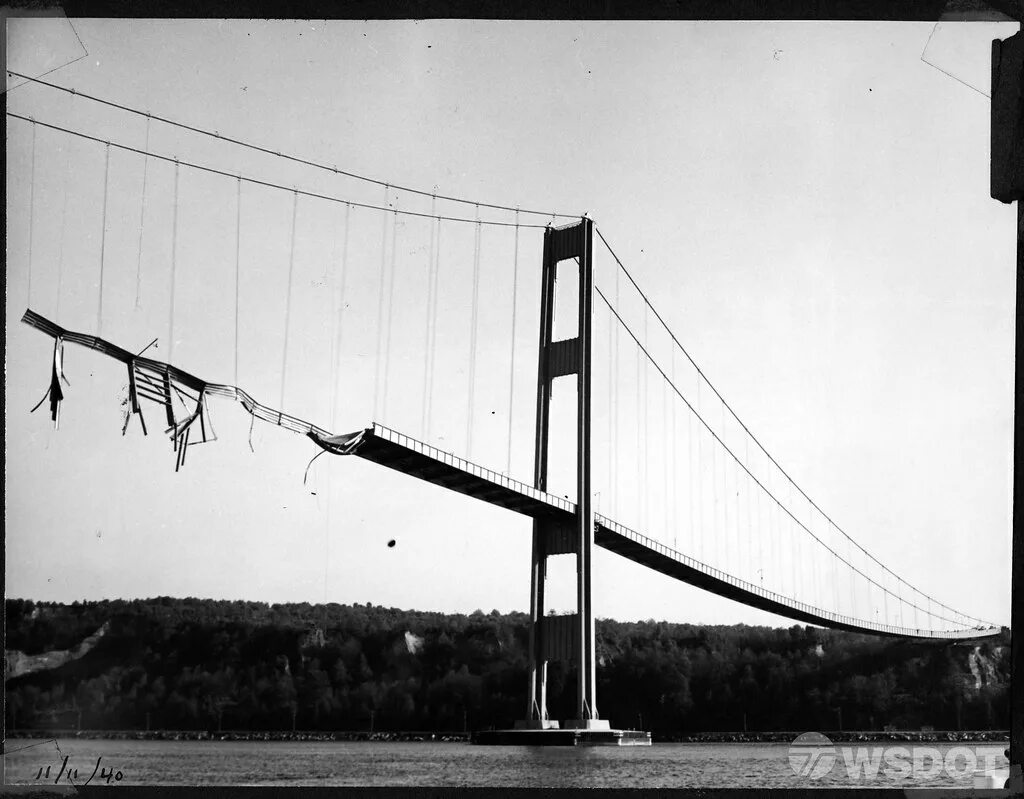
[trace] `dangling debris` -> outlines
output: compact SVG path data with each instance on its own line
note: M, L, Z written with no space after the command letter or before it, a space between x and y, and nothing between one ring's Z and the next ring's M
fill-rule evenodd
M30 412L37 410L48 397L50 401L51 418L54 423L55 429L58 429L60 404L64 397L61 382L70 385L63 373L62 363L63 357L63 337L56 333L55 338L52 364L51 383L46 393L37 405L32 408Z
M62 372L63 342L67 341L100 352L125 364L128 368L130 412L121 433L125 433L132 414L138 414L144 434L148 434L139 399L149 400L163 407L167 422L166 433L170 436L175 456L175 471L179 470L184 463L188 446L215 440L207 434L208 412L206 398L212 395L227 397L240 403L253 417L308 436L326 451L335 454L347 454L357 443L361 433L337 436L308 422L256 402L252 396L235 386L207 382L174 366L127 351L99 337L69 331L29 309L25 313L21 321L55 338L54 353L50 387L34 411L49 397L52 417L56 426L59 416L59 404L64 397L60 382L68 383ZM196 421L199 425L201 441L190 441ZM186 412L182 419L175 412L175 396Z

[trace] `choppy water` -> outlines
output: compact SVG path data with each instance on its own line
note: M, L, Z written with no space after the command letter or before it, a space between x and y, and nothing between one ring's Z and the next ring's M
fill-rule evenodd
M900 774L849 777L839 743L835 768L820 778L798 777L790 763L787 744L656 744L650 747L597 748L483 747L460 743L145 741L59 739L56 743L24 738L6 741L5 780L8 784L54 783L65 757L75 783L82 786L94 772L92 783L118 782L122 784L351 786L372 785L582 787L761 787L972 786L974 760L980 768L986 755L996 767L1006 769L1005 744L966 745L972 754L953 752L954 773L936 767L926 756L914 774L909 757L893 761L904 765ZM861 755L878 763L881 744L872 744ZM931 745L947 760L954 744ZM49 778L36 776L49 765ZM927 772L942 771L927 779Z

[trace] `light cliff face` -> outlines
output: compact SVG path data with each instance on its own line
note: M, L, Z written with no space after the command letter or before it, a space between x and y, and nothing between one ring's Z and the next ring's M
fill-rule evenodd
M67 663L82 657L95 647L99 640L108 632L109 624L105 622L96 632L86 638L72 650L56 650L34 655L28 655L21 651L13 650L5 652L5 680L36 672L57 668Z
M983 653L980 646L975 646L968 656L968 666L974 679L973 689L977 691L986 686L998 684L999 680L996 669L996 660L1004 656L1003 647L995 647L990 658Z
M405 645L408 653L415 654L419 652L423 644L423 638L407 631L404 634Z

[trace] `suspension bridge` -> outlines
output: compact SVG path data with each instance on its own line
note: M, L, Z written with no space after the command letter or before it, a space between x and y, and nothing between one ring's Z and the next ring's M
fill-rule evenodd
M700 589L795 621L874 635L952 641L993 637L1001 630L922 591L865 548L804 491L727 403L666 322L593 219L579 215L487 203L396 185L14 73L43 89L145 121L146 143L110 140L61 121L8 112L31 136L32 177L47 141L57 149L74 140L103 160L102 178L95 187L100 247L96 259L75 258L75 270L94 270L97 288L95 326L88 331L61 324L61 285L68 278L63 237L57 259L34 258L32 244L49 219L35 214L36 186L29 183L28 307L21 321L53 340L48 387L37 408L46 403L55 426L68 391L64 370L66 343L91 350L123 364L129 385L122 435L137 416L141 433L149 434L156 407L160 429L170 436L175 470L184 469L190 448L213 440L210 399L235 400L256 420L307 436L316 458L324 454L359 458L532 519L531 594L530 670L521 729L548 730L560 726L547 712L547 663L565 660L576 666L576 716L562 725L577 730L609 730L598 712L591 556L595 546ZM189 267L176 256L182 238L183 174L200 175L218 187L221 203L235 208L234 227L219 232L233 253L233 292L211 304L219 315L234 318L234 381L214 383L174 358L176 282ZM342 210L330 332L331 418L327 427L305 419L286 394L296 303L295 265L301 202L304 214L313 205ZM290 200L277 228L287 242L284 320L280 326L280 392L275 403L265 405L238 383L240 296L246 271L243 255L243 190L254 205L270 194ZM153 124L251 151L383 194L381 199L309 189L161 152L149 142ZM105 285L119 269L134 276L137 300L168 309L167 361L103 338ZM532 476L512 476L516 381L524 361L515 344L526 312L519 301L520 281L539 274L539 336L530 360L535 367ZM344 398L345 348L358 334L373 352L373 417L359 430L336 430L335 408ZM506 463L477 463L480 392L492 389L499 367L508 369ZM550 616L545 594L549 557L572 555L576 562L576 612ZM154 258L144 256L144 227L160 222L170 230L169 286L143 291ZM138 177L138 217L108 219L112 169ZM421 384L419 426L392 423L389 414L403 376L412 373ZM466 433L460 446L439 447L435 434L439 390L448 409L460 407ZM512 281L507 325L482 298L497 274L486 269L494 261ZM423 291L422 318L409 324L395 288L414 278ZM437 358L442 346L463 347L461 391ZM147 207L157 169L174 191L162 217ZM115 224L139 242L136 255L106 247ZM444 315L460 316L461 333L448 345L438 339ZM461 288L454 310L445 307L442 272ZM346 284L363 283L363 302L346 297ZM56 287L53 302L42 300L42 286ZM402 263L410 249L420 253L414 265ZM414 240L415 247L399 247L398 235Z

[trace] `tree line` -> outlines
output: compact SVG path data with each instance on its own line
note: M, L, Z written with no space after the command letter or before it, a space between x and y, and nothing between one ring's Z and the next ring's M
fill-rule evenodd
M31 654L71 649L106 623L105 633L86 655L60 666L7 680L5 710L8 729L47 728L237 730L401 730L450 731L508 726L525 715L528 615L521 613L442 614L365 605L240 602L165 597L63 604L7 599L7 649ZM664 736L701 731L781 731L877 729L1004 729L1008 728L1009 632L983 642L950 643L881 638L796 625L785 628L597 620L599 714L618 727L640 727ZM552 719L574 717L575 670L555 661L549 665L549 708Z

